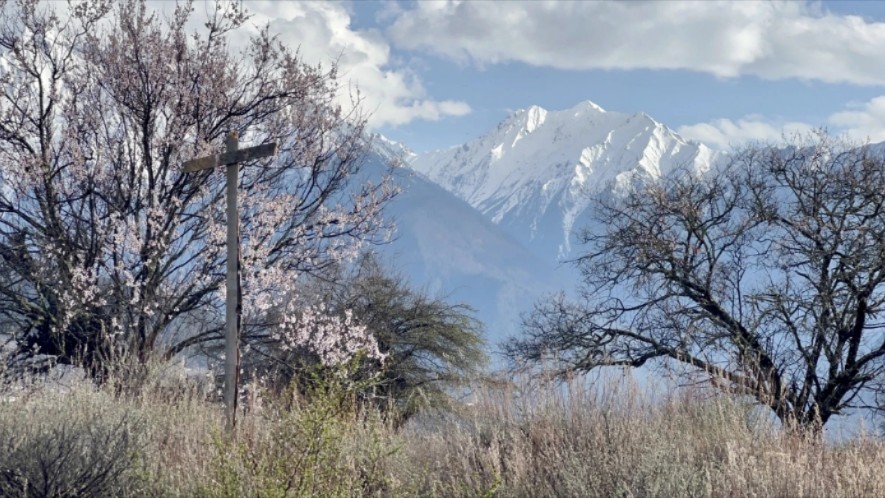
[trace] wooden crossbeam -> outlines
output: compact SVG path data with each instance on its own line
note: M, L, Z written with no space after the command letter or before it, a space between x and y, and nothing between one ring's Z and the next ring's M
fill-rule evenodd
M185 162L183 166L183 171L189 173L216 167L223 165L228 165L245 162L251 160L275 155L277 150L277 143L269 143L243 149L233 150L229 150L220 154L216 154L195 159Z

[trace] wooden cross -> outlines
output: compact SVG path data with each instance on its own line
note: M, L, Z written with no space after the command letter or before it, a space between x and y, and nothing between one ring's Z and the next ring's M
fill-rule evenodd
M225 142L226 149L224 153L198 158L184 163L182 171L189 173L217 167L222 165L226 166L227 233L226 318L225 376L224 399L226 410L228 429L233 430L236 420L237 383L239 375L239 337L241 306L239 264L239 218L237 204L237 196L239 163L251 160L276 155L277 143L266 144L239 150L238 132L230 131Z

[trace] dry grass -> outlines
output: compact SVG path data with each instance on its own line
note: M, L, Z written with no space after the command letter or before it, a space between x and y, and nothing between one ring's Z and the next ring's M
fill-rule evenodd
M445 496L473 496L494 488L502 496L885 496L885 444L871 438L856 439L836 447L785 435L762 413L733 399L688 390L655 399L629 384L612 383L591 391L572 384L557 391L544 384L523 383L504 392L484 393L465 415L428 430L416 430L406 436L413 472L423 477L423 489L430 494Z
M478 391L472 403L456 412L425 415L397 430L373 410L360 410L340 386L330 385L307 398L266 400L262 408L244 415L235 439L224 436L220 407L197 386L183 386L175 376L159 371L142 382L138 395L119 395L120 389L97 389L78 382L63 391L34 387L18 393L15 401L0 403L0 427L19 437L0 454L0 472L30 468L39 454L39 441L60 427L103 436L86 442L94 446L121 448L131 457L107 489L120 496L669 496L885 496L885 443L870 436L834 445L784 435L767 417L731 398L705 396L696 390L654 397L627 383L609 382L590 390L574 385L554 389L540 382L522 382ZM59 476L70 481L77 472Z

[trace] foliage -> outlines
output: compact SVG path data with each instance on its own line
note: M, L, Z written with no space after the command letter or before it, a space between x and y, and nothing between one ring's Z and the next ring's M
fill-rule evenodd
M146 441L143 420L115 406L111 398L102 393L85 393L79 397L76 405L68 406L64 394L46 391L18 399L6 398L0 404L0 495L11 497L121 496L137 484L135 469Z
M433 298L409 286L401 276L384 269L375 256L365 253L351 269L339 269L334 273L315 279L302 291L302 295L336 313L347 323L354 322L366 328L377 341L379 350L384 356L383 364L378 358L366 357L350 374L352 380L364 383L363 396L384 408L395 407L399 416L407 418L426 408L446 406L457 389L477 381L486 362L481 323L473 317L471 308L462 304L450 304L440 298ZM294 381L306 386L310 384L312 376L303 374L302 369L313 370L318 359L299 350L279 350L255 344L251 355L245 358L247 367L266 365L264 372L271 374L284 384ZM341 370L332 370L337 375Z
M224 175L210 170L184 174L181 164L188 159L218 152L226 132L238 133L243 146L274 141L280 144L278 156L244 164L239 180L244 327L247 332L266 327L266 311L290 294L299 275L316 271L353 256L362 241L384 236L377 213L393 192L387 182L343 188L360 167L365 147L363 117L337 107L337 68L311 67L263 30L240 53L230 50L235 34L248 18L238 3L219 3L203 30L187 32L193 9L190 2L181 3L167 20L152 12L143 0L77 2L64 16L55 12L56 5L35 0L1 1L0 6L0 215L0 318L18 345L17 360L24 361L38 353L60 363L82 363L97 377L102 365L123 352L144 359L161 345L167 357L219 337L224 294ZM291 341L307 348L330 341L325 337L300 337L296 331L324 317L319 310L290 309L277 327ZM345 345L372 352L372 340L357 328L350 330L350 341L321 349L321 358L332 363L354 352L336 349Z
M212 479L195 494L199 496L260 496L264 497L313 496L355 496L372 495L385 489L387 480L380 462L396 450L387 446L380 431L383 425L374 411L360 411L355 401L355 394L349 382L341 382L342 378L333 376L315 380L309 392L303 395L297 390L290 390L287 396L270 405L261 416L273 424L272 430L235 439L226 438L216 433L213 438L214 455L210 468ZM361 425L365 426L361 439L362 445L354 447L348 439L353 430Z
M881 380L885 361L885 342L881 336L885 304L885 161L881 149L847 143L820 132L806 140L798 140L785 147L753 146L733 154L728 165L706 172L688 172L639 185L623 197L603 200L596 213L603 230L583 233L589 251L577 260L586 284L581 303L558 298L539 306L526 323L526 335L509 343L508 352L514 359L535 362L549 356L561 362L562 371L587 371L604 366L640 366L657 357L673 361L710 378L721 390L753 397L788 425L818 429L847 408L864 407Z
M861 434L848 439L836 435L828 442L799 438L782 430L766 413L728 395L715 395L714 390L655 391L645 381L642 389L627 380L612 377L590 384L571 381L564 385L536 379L516 379L491 389L475 389L471 404L455 412L437 412L413 418L401 427L388 423L379 411L357 402L348 382L328 382L309 396L266 397L240 418L236 434L223 436L222 407L191 387L180 372L163 365L161 370L147 373L147 386L134 396L119 396L107 383L98 388L89 383L37 385L13 393L0 391L0 429L5 431L0 447L8 441L39 440L48 433L40 427L79 427L66 433L85 443L100 428L113 428L125 417L131 445L135 458L115 461L130 466L95 496L146 497L245 496L280 496L294 474L288 496L490 496L513 497L579 496L827 496L838 497L885 495L885 443ZM85 454L99 458L92 463L110 462L87 446ZM68 467L85 469L83 460L66 460ZM15 459L14 467L28 466L28 459ZM5 490L0 495L17 497L22 494ZM128 384L127 379L112 379L112 383Z

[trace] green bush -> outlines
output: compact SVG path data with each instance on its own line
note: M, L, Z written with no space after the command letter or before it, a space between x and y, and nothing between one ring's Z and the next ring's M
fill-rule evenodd
M215 432L212 443L215 453L210 465L208 482L198 486L197 496L232 497L256 496L273 498L314 496L333 497L377 495L389 490L385 460L395 454L396 448L388 444L380 412L356 402L356 388L345 381L343 376L314 382L307 395L302 395L293 386L285 397L271 404L262 415L244 422L233 439Z
M378 342L380 352L386 355L384 363L366 357L350 373L352 381L367 383L360 396L403 421L425 410L449 407L455 401L452 395L460 393L482 376L487 362L482 323L474 317L474 310L467 305L451 303L410 286L404 277L384 267L370 252L362 256L353 268L329 270L329 274L305 283L302 290L303 298L321 303L334 313L351 312L356 322L367 327ZM281 348L261 337L243 356L245 371L272 379L279 386L287 386L294 382L309 384L319 360L303 351Z

